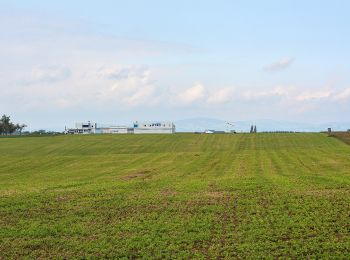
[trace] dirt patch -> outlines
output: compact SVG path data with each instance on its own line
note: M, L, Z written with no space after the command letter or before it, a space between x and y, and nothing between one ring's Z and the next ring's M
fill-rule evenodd
M342 241L343 237L343 235L337 232L335 235L337 240L338 241Z
M212 191L206 194L210 194L211 198L216 201L216 204L220 204L223 206L223 210L217 212L214 221L212 228L210 232L211 241L205 247L204 252L208 259L213 255L219 256L216 259L221 259L225 258L225 256L223 248L232 248L234 251L236 246L234 242L233 244L232 236L235 232L236 227L238 226L238 222L236 214L237 208L237 198L235 198L230 194L224 192ZM219 245L215 248L212 247L213 243Z
M145 171L141 171L135 172L133 173L122 177L121 179L124 180L129 180L138 178L139 179L146 180L144 179L149 179L150 177L150 172L152 171L148 170L143 170Z
M225 196L226 195L225 192L219 191L207 191L209 192L204 192L203 195L207 197L216 198L221 198Z
M350 145L350 132L332 132L332 135L331 133L330 137L334 137L340 140L349 145Z
M218 190L218 185L214 182L210 182L208 186L208 190L200 194L206 197L213 198L222 198L227 196L228 195L227 192L222 191Z
M309 190L300 192L300 194L308 196L325 197L331 197L338 196L342 197L344 196L346 197L350 195L350 191L342 189L324 189L320 190Z
M64 195L57 195L55 199L57 202L64 202L70 200L70 196Z
M168 197L172 197L177 195L178 194L175 190L171 189L165 189L163 190L159 193L163 196Z
M9 196L18 195L20 192L17 190L7 190L3 191L1 195L5 197Z

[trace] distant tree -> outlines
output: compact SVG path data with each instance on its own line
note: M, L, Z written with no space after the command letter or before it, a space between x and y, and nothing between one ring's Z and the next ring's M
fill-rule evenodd
M0 135L6 134L5 135L9 134L13 134L14 132L19 131L21 134L22 130L27 126L23 124L15 124L11 122L10 117L10 116L3 115L0 120Z
M253 133L253 125L251 125L250 133Z
M27 127L27 125L23 124L17 124L17 129L19 132L21 136L22 134L23 129Z
M9 133L10 127L10 117L5 115L3 115L0 120L0 128L1 134L5 134Z
M254 133L257 133L257 128L255 124L254 129Z

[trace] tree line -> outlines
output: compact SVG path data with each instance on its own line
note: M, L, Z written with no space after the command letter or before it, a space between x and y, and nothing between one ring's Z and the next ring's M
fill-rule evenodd
M0 135L9 135L17 132L17 133L21 134L24 128L27 127L25 124L16 124L11 122L10 117L10 116L3 115L0 119Z

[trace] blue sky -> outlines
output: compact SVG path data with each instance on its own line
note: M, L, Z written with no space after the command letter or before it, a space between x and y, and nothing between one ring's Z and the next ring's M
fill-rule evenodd
M76 121L89 120L107 123L130 123L135 120L176 120L195 117L208 117L234 121L258 119L268 119L309 122L349 121L350 107L350 81L348 76L350 68L350 2L345 1L19 1L0 1L0 112L11 115L14 120L27 123L32 128L57 128L72 125Z

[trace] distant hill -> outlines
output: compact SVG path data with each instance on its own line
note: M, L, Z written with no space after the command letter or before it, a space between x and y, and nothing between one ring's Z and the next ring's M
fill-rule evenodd
M191 119L179 120L175 122L177 131L180 132L188 132L203 131L207 129L220 130L228 131L229 130L234 129L238 132L250 132L250 125L256 125L258 132L265 131L292 131L309 132L313 132L326 131L328 127L338 131L344 131L350 128L350 122L343 122L345 123L337 122L333 122L316 124L284 121L279 121L266 119L241 121L234 122L235 127L233 128L231 127L223 120L211 118L193 118Z

